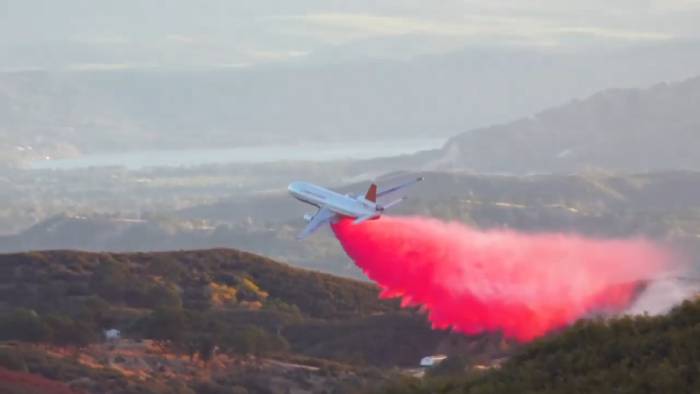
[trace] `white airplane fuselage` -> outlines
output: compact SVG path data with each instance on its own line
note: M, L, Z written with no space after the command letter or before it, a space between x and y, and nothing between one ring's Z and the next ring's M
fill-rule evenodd
M317 213L304 215L305 220L309 222L305 229L298 236L299 240L305 238L317 230L323 225L329 223L331 224L343 217L354 219L353 223L358 224L365 221L379 218L385 209L400 203L404 198L392 201L386 204L377 203L377 197L385 197L424 179L420 177L402 184L379 192L376 185L372 184L366 194L354 196L347 194L341 194L308 182L297 181L291 183L288 187L290 194L298 200L318 208Z
M357 218L376 213L376 204L366 200L361 197L353 197L349 195L344 195L328 189L306 182L298 181L290 184L288 188L291 195L300 201L321 208L325 206L331 207L334 212L343 216Z

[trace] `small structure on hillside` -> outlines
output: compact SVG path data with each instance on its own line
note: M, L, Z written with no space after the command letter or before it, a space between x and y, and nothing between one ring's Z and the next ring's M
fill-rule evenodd
M445 355L430 355L432 356L427 356L422 358L420 362L420 366L424 368L431 368L436 366L445 361L448 357Z
M109 330L104 330L104 335L105 339L109 342L115 342L121 339L121 334L120 330L116 329L107 329Z

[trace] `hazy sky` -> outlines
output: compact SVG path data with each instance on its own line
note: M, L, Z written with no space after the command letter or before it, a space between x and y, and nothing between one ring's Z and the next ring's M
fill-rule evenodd
M613 45L628 45L674 39L696 39L700 37L700 0L500 0L425 0L365 1L275 0L261 1L204 0L0 0L0 57L4 67L99 67L179 65L226 65L233 66L294 59L324 59L324 53L334 56L339 52L348 58L379 55L402 57L433 52L447 51L470 45L489 46L530 46L566 49Z

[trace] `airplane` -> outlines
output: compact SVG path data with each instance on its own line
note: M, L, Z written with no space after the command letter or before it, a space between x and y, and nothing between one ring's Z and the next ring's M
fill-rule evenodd
M372 183L365 195L341 194L308 182L299 181L293 182L288 186L289 193L300 201L317 207L318 211L314 214L304 214L304 219L309 222L305 229L296 237L300 240L306 238L320 228L323 224L336 222L339 218L354 218L353 224L358 224L368 220L378 219L385 210L398 204L407 198L403 197L384 204L378 203L378 199L389 195L423 180L423 176L378 192L377 184Z

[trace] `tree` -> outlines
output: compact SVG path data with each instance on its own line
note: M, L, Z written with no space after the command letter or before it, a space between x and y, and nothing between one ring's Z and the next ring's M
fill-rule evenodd
M0 340L16 340L32 342L38 342L47 340L49 336L50 331L39 316L33 311L25 309L18 309L11 313L0 317Z
M147 321L146 336L156 340L176 342L182 342L186 331L186 316L182 309L178 308L158 308L149 317Z
M20 353L13 349L0 349L0 366L11 370L27 372L27 366L24 359Z
M82 347L95 342L99 339L99 335L96 329L87 322L81 321L75 321L66 316L53 315L46 318L46 322L51 331L51 338L52 342L58 345Z
M263 354L287 351L289 348L289 343L281 336L273 335L258 327L252 326L245 326L239 329L229 332L222 337L222 344L229 349L242 354Z
M108 260L102 262L95 270L91 279L91 288L104 299L112 301L122 301L125 289L130 286L130 276L127 268L123 264L113 260Z
M148 295L152 307L156 309L159 308L163 308L180 309L182 306L182 301L179 294L172 286L155 285L148 291Z
M215 353L216 347L214 342L211 337L207 336L203 336L198 340L199 345L198 348L197 353L200 359L206 364L212 359Z
M182 264L182 263L174 259L164 256L156 256L154 260L148 265L147 272L152 275L159 276L174 282L179 281L182 276L187 272L186 268Z

